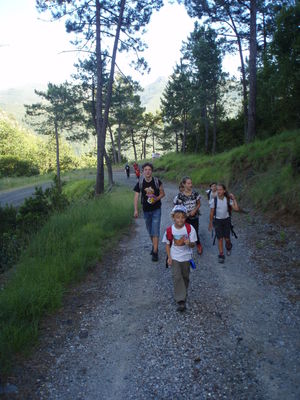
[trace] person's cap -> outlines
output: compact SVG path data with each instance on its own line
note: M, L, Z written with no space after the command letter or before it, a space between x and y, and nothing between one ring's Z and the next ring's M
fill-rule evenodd
M171 213L171 215L173 215L177 212L181 212L185 214L187 214L187 210L185 206L181 205L175 205L172 210Z

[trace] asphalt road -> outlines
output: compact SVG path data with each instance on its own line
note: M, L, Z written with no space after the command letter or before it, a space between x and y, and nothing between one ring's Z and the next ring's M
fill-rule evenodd
M26 187L0 191L0 206L11 205L18 207L23 204L24 200L34 194L36 186L40 186L44 189L51 186L51 182L44 182L46 183L38 184ZM114 174L114 179L116 183L128 185L133 187L133 186L136 181L135 177L132 173L129 179L127 179L125 172L117 171ZM90 175L89 178L93 178Z

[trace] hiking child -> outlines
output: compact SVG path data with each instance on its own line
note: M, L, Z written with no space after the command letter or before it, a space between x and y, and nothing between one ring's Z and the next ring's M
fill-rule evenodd
M130 176L130 167L128 163L126 163L125 167L125 171L128 179Z
M163 242L166 243L167 261L172 270L173 283L174 287L174 296L178 306L177 311L184 311L186 308L187 293L189 284L190 264L190 260L192 259L192 249L195 245L197 238L196 232L192 225L186 223L187 209L181 205L176 205L172 210L171 215L174 222L166 231L163 238Z
M146 226L152 242L152 249L151 253L152 257L152 261L158 261L158 244L160 233L161 211L161 200L165 195L162 183L159 179L153 176L153 165L147 162L142 167L143 173L133 190L135 191L134 200L134 217L138 218L138 203L139 193L141 193L141 199Z
M216 234L218 241L218 249L219 251L218 260L220 263L224 263L225 259L223 243L225 239L225 245L228 257L231 253L232 245L230 238L231 226L231 214L232 210L239 211L239 207L236 200L234 195L228 193L224 184L217 184L217 196L210 200L210 219L208 228L210 232L214 226Z
M201 205L200 201L201 197L199 193L193 189L192 181L190 177L184 177L181 182L183 183L184 190L177 195L174 199L175 204L185 206L187 210L187 220L186 222L193 226L196 232L197 236L197 251L200 256L203 252L203 248L201 244L198 231L199 229L199 210Z
M217 183L214 182L210 184L210 189L209 189L205 192L207 193L208 201L212 200L211 199L216 197L217 195Z

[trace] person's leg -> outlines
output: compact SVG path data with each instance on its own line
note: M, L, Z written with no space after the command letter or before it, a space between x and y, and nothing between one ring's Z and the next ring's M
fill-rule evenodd
M186 298L186 295L187 291L185 282L183 276L181 263L175 260L173 260L171 270L172 268L172 273L174 289L174 296L175 300L177 303L181 302L185 302Z
M188 261L181 263L182 274L186 289L186 296L187 298L187 293L189 285L190 266L190 262Z
M232 244L230 238L230 229L231 223L230 219L228 219L224 221L224 231L225 245L227 253L227 255L230 255L231 253Z
M218 244L219 254L224 254L223 242L223 238L219 238L221 239L218 239Z
M223 225L223 220L217 219L215 221L215 226L216 236L218 240L218 251L219 249L218 261L221 263L223 263L225 259L223 245L224 232Z
M158 247L160 232L161 214L161 210L160 208L153 211L152 212L151 228L151 232L153 248L153 261L156 261L158 251Z
M199 233L199 219L197 218L192 219L188 218L187 217L186 222L193 226L196 232L197 237L197 241L196 243L197 247L197 251L200 256L203 252L203 248L200 242Z
M151 212L148 212L144 211L144 213L143 213L146 226L146 228L151 238L152 233L151 235L152 225L152 219Z

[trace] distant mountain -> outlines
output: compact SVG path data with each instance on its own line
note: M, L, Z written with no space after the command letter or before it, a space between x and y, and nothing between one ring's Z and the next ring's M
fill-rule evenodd
M22 122L25 114L24 104L31 104L40 101L39 97L34 93L35 89L44 91L45 87L39 84L34 85L33 83L29 85L23 86L16 88L11 88L4 90L0 90L0 108L10 114L14 116L17 120L17 121Z
M147 112L154 112L160 109L160 99L162 95L164 89L167 83L168 79L165 77L159 77L152 83L146 86L145 85L144 91L140 94L141 98L142 105L145 107Z

